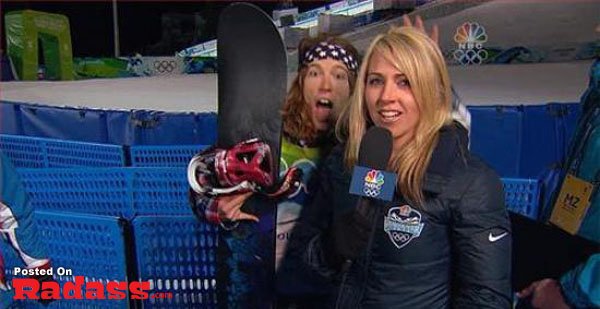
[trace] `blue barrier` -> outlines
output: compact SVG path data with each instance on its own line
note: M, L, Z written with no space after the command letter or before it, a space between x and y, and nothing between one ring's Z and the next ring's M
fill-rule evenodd
M172 113L156 111L139 110L135 110L124 113L110 113L107 122L111 124L108 128L108 133L111 143L126 145L178 145L213 144L216 140L216 113Z
M52 212L36 211L35 216L39 232L47 247L48 253L52 261L54 276L61 286L66 282L74 282L74 276L84 276L84 282L95 281L106 283L110 281L127 281L126 256L126 249L123 238L124 233L122 224L118 218L89 215L73 214L61 214ZM96 300L81 300L71 299L54 301L47 306L42 306L36 301L20 301L15 304L17 308L86 308L90 307L103 308L128 308L129 298L128 296L121 300L116 299ZM13 277L13 267L24 267L23 263L11 249L4 242L0 242L5 259L6 265L5 272L9 283ZM57 276L58 267L73 271L71 275ZM85 286L83 292L85 296Z
M136 215L190 215L191 211L188 200L188 192L189 188L186 173L186 168L132 168L128 169L133 180L131 189L133 198L133 209Z
M185 168L93 168L63 169L50 168L46 169L18 169L31 202L34 208L46 210L87 213L102 215L117 216L129 219L137 215L151 214L174 215L187 215L191 213L188 204L187 194L188 188Z
M533 106L523 106L523 113L522 152L519 168L518 176L525 178L537 178L543 170L554 164L561 162L565 156L567 148L576 124L576 120L580 113L579 104L560 104L554 103L552 104Z
M2 116L0 123L0 132L10 134L36 135L46 137L121 145L212 145L216 139L216 113L171 113L147 111L101 111L97 110L48 107L30 104L22 104L3 101L0 105ZM540 106L469 106L472 116L471 149L483 158L503 177L535 177L540 169L556 161L570 140L580 108L578 103L564 104L553 103ZM143 159L139 159L143 161L131 162L135 166L147 166ZM164 166L168 165L169 160L165 159Z
M559 146L558 136L560 133L557 125L557 121L562 115L564 109L559 106L547 105L540 105L536 106L523 106L523 122L521 162L518 168L518 174L513 176L518 176L528 178L535 178L550 164L559 162L564 155L565 149Z
M0 133L24 134L21 129L22 127L21 121L20 112L17 105L13 104L0 104Z
M69 140L74 140L99 143L107 141L106 133L107 131L106 112L97 110L70 108L59 108L47 106L21 105L20 110L22 125L22 134L30 136L53 138Z
M521 160L521 150L522 144L521 140L523 135L522 121L523 113L520 107L507 106L489 107L474 107L469 109L472 116L472 120L470 137L471 143L471 151L475 154L480 156L498 172L502 177L519 177L519 168Z
M19 168L66 167L116 167L125 166L125 156L123 147L115 145L90 143L34 137L0 134L0 150L11 159L14 165Z
M0 101L0 133L7 134L32 136L97 143L104 143L118 145L180 145L213 144L216 139L216 114L212 112L167 112L143 110L103 110L84 108L54 107L41 105L6 101Z
M118 216L129 219L136 216L153 215L187 215L191 214L188 203L188 186L185 168L93 168L71 169L18 169L34 209L87 213L102 215ZM528 217L537 216L537 206L539 199L539 185L537 180L510 178L503 178L505 186L505 195L507 207L512 211L527 215Z
M168 308L184 307L191 308L216 308L216 263L215 259L217 242L217 227L207 224L201 224L192 216L153 216L149 217L138 217L133 220L133 225L139 280L144 281L150 281L152 292L157 293L165 293L171 297L143 300L143 308L153 308L157 307Z
M529 218L535 220L537 220L540 214L540 180L535 179L502 178L505 196L505 203L508 210L512 212Z
M562 160L572 136L576 125L576 121L580 113L580 105L576 103L566 104L553 103L548 105L530 106L496 106L470 107L472 122L470 138L471 142L471 151L481 157L497 171L502 177L525 178L538 178L544 169Z
M130 146L130 152L131 166L136 167L183 167L187 166L192 157L199 152L209 146L206 145L178 145L176 146Z
M25 188L29 195L30 201L35 209L68 212L75 212L111 216L116 216L128 218L133 216L132 203L133 199L131 174L124 168L97 168L63 169L50 168L46 169L18 169Z

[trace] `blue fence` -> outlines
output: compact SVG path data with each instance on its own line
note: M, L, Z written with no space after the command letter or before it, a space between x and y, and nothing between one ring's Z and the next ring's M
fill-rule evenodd
M127 264L123 225L119 218L76 214L61 214L52 212L36 211L35 215L39 233L47 247L48 253L52 261L55 278L61 286L66 282L74 282L74 276L84 276L84 282L95 281L106 283L110 281L127 281ZM129 298L127 295L124 299L86 300L67 299L54 301L47 306L42 306L38 301L20 301L15 303L16 307L27 308L86 308L92 305L97 308L128 308ZM0 242L5 259L8 283L13 277L12 267L24 267L23 263L17 256L14 251L3 242ZM55 274L59 267L72 271L72 275L59 276ZM81 292L85 295L85 283Z
M55 265L72 269L75 275L81 274L92 280L149 280L154 293L167 293L171 297L143 300L143 307L215 307L215 264L216 230L213 226L201 224L191 216L187 199L188 189L185 167L192 156L212 142L215 132L214 120L197 132L209 132L204 144L169 146L144 145L122 146L0 134L0 149L8 155L19 168L20 173L33 205L38 211L38 221ZM538 218L541 186L538 176L547 166L563 158L579 113L579 104L549 104L541 106L516 106L472 107L471 150L482 157L503 176L506 205L510 211L534 219ZM176 120L163 120L163 114L137 114L131 119L138 129L134 135L139 140L156 141L150 134L163 123L170 130L177 132ZM94 301L93 306L109 307L127 307L127 301L110 300L105 304ZM50 306L85 306L91 303L64 302L60 301ZM12 124L2 124L2 128L18 128L20 124L16 122ZM120 114L106 115L106 119L126 117ZM7 264L12 265L18 262L13 254ZM19 305L29 308L37 304L25 302ZM133 241L133 245L127 243L128 236ZM59 278L63 283L67 278Z
M131 166L138 167L163 167L186 166L194 155L207 147L207 145L179 145L175 146L131 146L130 148Z
M192 216L149 216L134 218L133 225L137 263L138 280L149 281L153 292L158 293L167 293L171 297L143 300L144 307L179 308L216 308L216 264L217 228L208 224L201 224Z
M102 215L117 216L130 219L137 215L189 215L190 211L187 200L188 188L185 168L91 168L63 169L49 168L47 169L18 169L31 202L35 209L66 212L75 212Z
M0 102L0 111L2 118L0 125L0 133L22 135L118 145L131 145L132 166L182 166L187 156L194 152L196 145L213 145L216 139L216 113L171 113L144 111L106 111L50 107L4 102ZM468 108L472 114L471 147L473 152L479 155L495 169L502 177L525 178L536 178L543 169L561 159L575 127L575 122L581 110L578 103L565 104L553 103L539 106L474 106ZM180 148L180 153L174 153L175 149L166 145L192 145ZM72 164L76 155L67 159L65 165ZM27 162L31 157L24 157L22 162ZM153 148L158 145L163 145L163 149ZM152 145L144 149L141 145ZM86 126L81 125L85 119ZM0 145L3 150L6 146Z
M514 213L516 213L534 220L538 220L540 213L539 214L540 196L540 181L536 179L524 179L504 178L502 179L505 195L505 203L508 210Z
M116 145L92 143L68 141L64 140L12 135L0 134L0 148L4 154L8 156L16 167L44 168L53 167L114 167L125 166L125 155L122 147Z

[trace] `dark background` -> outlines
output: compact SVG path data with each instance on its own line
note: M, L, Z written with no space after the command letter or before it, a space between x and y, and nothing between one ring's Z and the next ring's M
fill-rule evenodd
M126 1L120 0L116 2L118 8L120 56L132 56L135 52L147 56L173 55L180 50L216 38L216 28L219 12L233 1ZM2 17L2 36L1 49L5 50L4 14L9 11L29 9L65 15L69 17L74 57L114 57L112 9L112 1L25 1L5 0L0 2L0 10ZM293 3L301 12L337 1L297 1ZM247 1L257 5L270 15L273 9L284 7L283 1Z

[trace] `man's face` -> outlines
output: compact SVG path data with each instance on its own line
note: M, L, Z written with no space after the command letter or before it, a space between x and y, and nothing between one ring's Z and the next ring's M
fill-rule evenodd
M306 75L303 81L303 94L306 104L308 104L311 112L313 124L318 131L326 131L335 121L332 117L332 110L333 106L341 104L349 98L350 94L349 72L346 66L340 61L327 58L311 62L308 66Z

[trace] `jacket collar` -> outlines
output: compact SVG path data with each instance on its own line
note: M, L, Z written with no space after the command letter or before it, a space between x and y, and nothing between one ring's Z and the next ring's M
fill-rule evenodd
M423 191L435 194L441 193L449 179L453 170L458 167L466 166L466 157L468 146L468 133L465 128L456 123L443 127L439 133L438 142L432 154L430 162L425 175L423 186Z

